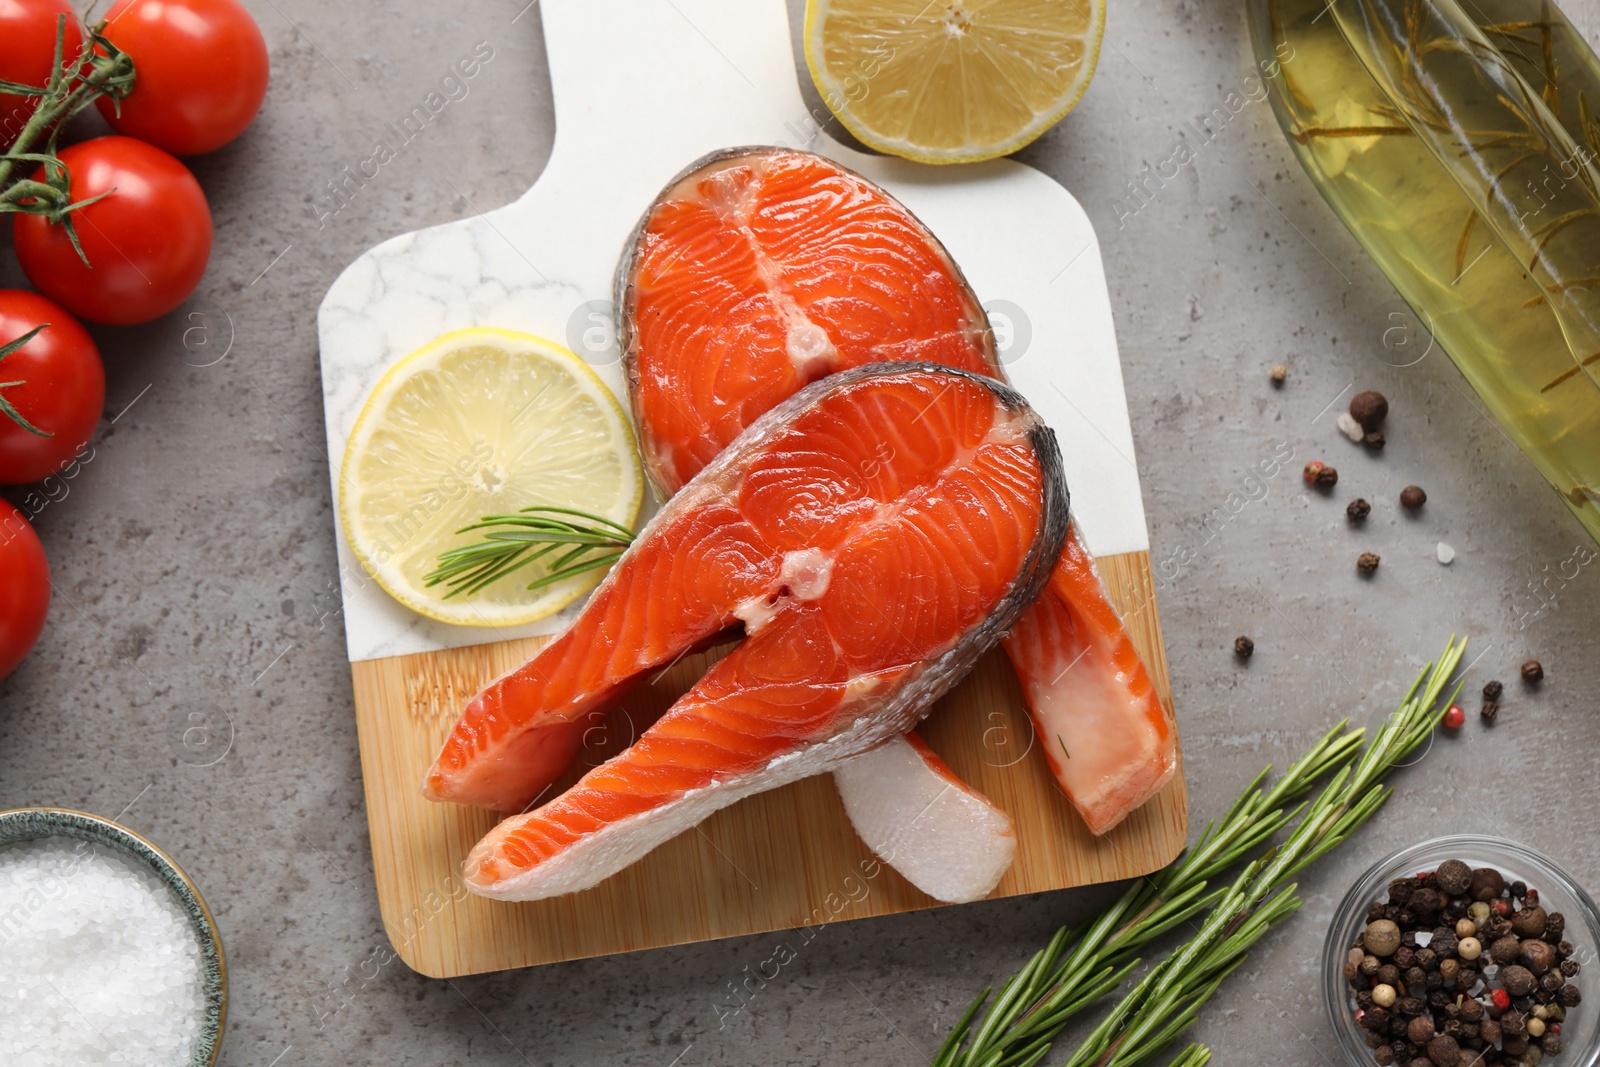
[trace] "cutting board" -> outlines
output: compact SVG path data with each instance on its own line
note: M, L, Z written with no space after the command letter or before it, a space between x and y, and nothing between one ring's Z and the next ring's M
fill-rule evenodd
M1009 375L1058 433L1079 526L1171 712L1139 484L1106 283L1093 229L1078 203L1052 179L1010 160L940 169L859 154L826 138L797 90L784 0L542 0L558 135L548 165L529 192L510 205L484 211L466 171L453 181L470 217L386 241L350 264L326 295L318 315L331 478L335 494L346 438L367 394L387 367L444 331L473 326L501 326L557 339L583 355L620 398L626 395L610 321L611 276L627 235L652 198L675 173L707 151L740 144L780 144L822 152L884 185L941 236L989 311ZM460 709L486 682L524 662L580 608L514 631L453 627L414 616L384 594L351 555L340 530L341 588L377 886L386 930L400 958L422 974L445 977L931 907L937 904L873 859L852 831L828 776L743 800L590 891L543 902L504 904L467 895L459 864L497 815L423 801L417 787ZM1181 772L1162 794L1103 839L1089 834L1050 777L1007 662L996 652L930 713L923 735L959 774L1010 812L1018 827L1018 858L995 892L1000 897L1136 876L1170 862L1186 838L1187 804ZM591 727L571 779L631 742L719 654L714 650L676 663Z

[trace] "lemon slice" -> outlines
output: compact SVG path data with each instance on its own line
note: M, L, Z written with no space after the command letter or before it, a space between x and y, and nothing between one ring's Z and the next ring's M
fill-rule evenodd
M634 434L615 396L583 361L567 349L535 336L479 327L443 335L399 362L374 387L351 432L341 469L340 510L346 537L363 566L390 595L412 610L441 621L463 625L508 626L535 621L561 609L597 584L604 571L594 570L532 590L526 586L547 574L546 560L535 561L475 593L446 598L448 586L424 584L444 550L483 540L483 532L460 534L456 530L489 514L509 514L536 505L579 509L631 527L642 501L643 479Z
M881 151L927 163L971 162L1000 156L1021 149L1062 118L1080 100L1095 70L1106 17L1105 0L807 0L805 50L808 67L825 104L859 140Z

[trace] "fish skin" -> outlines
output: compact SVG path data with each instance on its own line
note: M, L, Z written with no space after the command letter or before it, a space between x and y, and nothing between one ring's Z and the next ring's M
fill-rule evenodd
M1069 734L1082 741L1086 722L1119 724L1127 735L1104 747L1097 762L1086 757L1094 750L1078 744L1079 762L1069 766L1061 754L1050 751L1046 757L1063 790L1095 834L1103 834L1155 795L1177 770L1177 747L1174 727L1078 535L1075 521L1068 538L1075 551L1064 553L1049 592L1022 619L1004 646L1027 696L1031 720L1043 739ZM635 274L651 223L663 201L693 177L739 160L784 157L815 160L876 191L888 204L902 212L948 270L977 329L972 332L974 369L1005 381L987 319L960 270L934 235L885 190L823 156L767 146L746 146L712 153L690 164L669 183L644 214L627 244L614 281L617 326L633 408L651 478L668 495L694 471L698 457L715 446L728 427L709 428L710 436L696 451L663 430L642 398L647 378L640 365ZM1119 754L1129 765L1110 766ZM1088 710L1074 716L1075 702ZM1047 646L1046 635L1058 640Z
M1041 542L1030 549L1027 578L975 628L974 641L986 648L1000 638L1048 577L1047 548L1058 550L1066 528L1066 490L1054 437L1015 391L991 379L932 364L876 365L828 377L769 411L657 514L592 596L578 620L529 663L492 684L466 707L428 774L423 792L430 798L517 812L541 794L568 763L564 742L575 745L589 711L615 698L632 680L737 622L737 607L770 592L783 571L774 544L804 549L806 536L827 534L830 512L783 493L784 468L759 466L764 450L825 399L860 382L887 383L901 375L921 384L930 379L976 384L1021 426L1045 485ZM920 438L906 430L899 443L909 464L928 448L954 448L944 428L929 427ZM660 553L681 543L686 529L697 547L712 543L723 569ZM764 530L755 530L732 503L734 489L762 502ZM932 675L939 693L970 666L975 654L957 656ZM911 403L883 386L884 403ZM944 409L929 404L930 420L944 418ZM832 579L848 594L847 574ZM875 647L894 644L877 637L866 643ZM884 469L874 476L885 480L894 472Z

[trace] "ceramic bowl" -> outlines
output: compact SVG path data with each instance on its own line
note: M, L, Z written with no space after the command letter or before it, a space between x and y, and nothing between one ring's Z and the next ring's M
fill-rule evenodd
M166 853L140 835L116 823L88 813L56 808L25 808L0 812L0 849L14 843L57 836L75 839L115 850L154 872L172 891L189 916L201 950L205 1011L198 1044L188 1067L213 1067L218 1057L227 1013L227 971L220 935L212 915L194 883Z

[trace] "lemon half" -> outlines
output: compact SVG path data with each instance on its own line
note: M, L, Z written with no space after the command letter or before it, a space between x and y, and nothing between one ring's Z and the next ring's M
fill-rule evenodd
M881 151L928 163L971 162L1018 151L1061 119L1080 100L1094 73L1106 20L1105 0L808 0L805 30L806 61L825 104L859 140Z
M374 387L351 432L341 469L340 506L345 535L363 566L389 594L412 610L441 621L463 625L510 626L538 620L561 609L597 584L604 572L598 569L531 591L527 585L548 573L541 559L477 592L447 599L448 586L423 584L444 550L482 540L482 532L459 534L456 530L489 514L508 514L533 505L575 508L632 526L642 501L643 477L633 430L613 393L573 352L537 336L479 327L446 334L401 360Z

